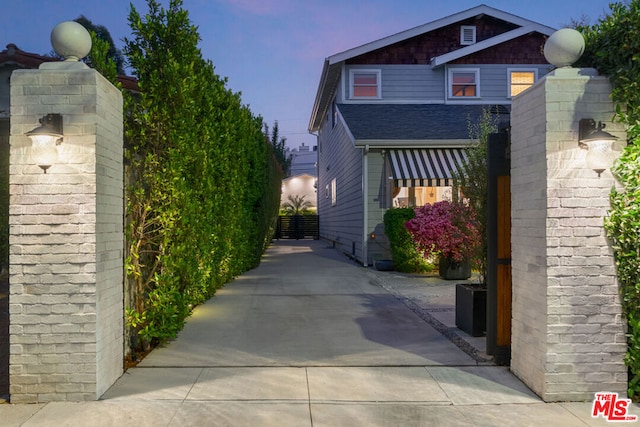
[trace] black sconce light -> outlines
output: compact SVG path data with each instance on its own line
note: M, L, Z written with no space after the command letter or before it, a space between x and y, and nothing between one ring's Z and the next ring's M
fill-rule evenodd
M611 167L614 159L614 153L612 147L613 142L619 138L603 130L606 125L599 121L597 127L594 119L581 119L579 123L579 144L580 148L588 150L586 158L587 166L594 170L599 178L603 171Z
M62 142L63 132L63 126L62 115L57 113L52 113L44 116L39 120L40 126L26 133L32 141L32 160L46 173L48 168L57 161L58 157L57 145Z

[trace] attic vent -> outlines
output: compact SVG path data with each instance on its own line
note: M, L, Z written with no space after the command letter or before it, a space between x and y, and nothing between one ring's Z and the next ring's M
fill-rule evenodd
M474 26L461 26L461 45L468 45L475 44L476 42L476 27Z

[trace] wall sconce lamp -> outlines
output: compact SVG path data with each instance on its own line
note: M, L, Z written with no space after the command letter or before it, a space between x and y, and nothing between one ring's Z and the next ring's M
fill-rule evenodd
M32 141L32 160L45 172L58 160L58 153L57 146L62 142L63 132L63 126L62 115L57 113L53 113L44 115L39 121L40 126L26 133Z
M614 159L614 153L612 147L613 142L619 138L603 130L606 125L599 121L597 127L594 119L581 119L579 123L579 144L580 148L589 150L586 157L587 166L594 170L599 178L603 171L611 167Z

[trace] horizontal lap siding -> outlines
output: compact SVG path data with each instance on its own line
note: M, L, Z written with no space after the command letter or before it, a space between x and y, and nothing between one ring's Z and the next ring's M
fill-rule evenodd
M442 68L433 70L429 66L421 65L398 65L396 66L388 66L382 67L382 95L385 100L390 100L431 101L444 99L445 93L444 73Z
M366 100L366 102L444 102L446 98L448 68L465 68L480 69L480 100L487 102L501 102L510 101L508 86L508 69L537 69L538 80L550 71L547 65L482 64L477 65L457 64L449 64L449 65L433 68L428 65L348 65L346 69L346 76L343 80L342 91L347 94L346 101L350 101L348 97L349 91L349 70L356 69L362 69L381 70L382 94L382 100Z
M381 150L371 150L367 156L368 160L368 208L367 231L368 235L375 234L374 239L368 238L368 253L369 263L373 264L376 260L387 259L391 257L389 249L388 240L384 232L384 214L390 205L391 201L390 186L390 182L387 177L391 174L390 169L385 170L384 165L384 157Z
M334 242L337 247L346 253L352 254L353 245L355 241L355 257L362 262L363 218L362 169L362 150L354 147L341 123L336 124L335 128L331 129L331 123L327 122L323 128L320 138L320 147L318 164L319 172L318 190L319 194L320 238ZM337 189L337 204L332 207L331 192L331 180L336 177ZM329 186L329 197L325 197L325 189Z

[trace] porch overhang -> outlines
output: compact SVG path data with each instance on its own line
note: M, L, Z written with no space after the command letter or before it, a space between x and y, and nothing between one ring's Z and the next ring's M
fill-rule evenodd
M387 152L393 176L394 184L398 187L437 187L453 185L454 174L466 160L465 150L461 148L423 148L419 149L392 149Z

